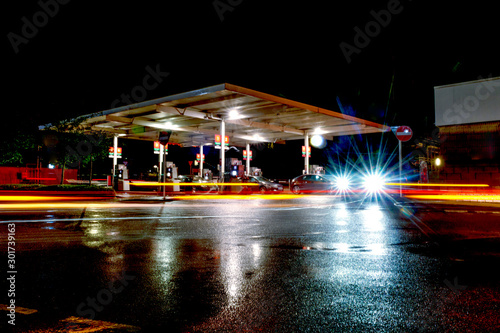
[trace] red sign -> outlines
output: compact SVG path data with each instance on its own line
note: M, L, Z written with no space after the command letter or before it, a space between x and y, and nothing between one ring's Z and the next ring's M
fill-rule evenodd
M114 147L109 147L108 151L109 153L109 157L112 158L114 157ZM117 158L121 158L122 156L122 147L117 147Z
M220 148L222 140L221 137L221 135L217 134L215 134L215 148ZM230 137L226 136L224 138L224 145L227 146L229 145L229 138Z
M395 133L398 140L402 142L404 142L409 141L412 137L412 133L413 135L411 128L407 126L401 126L397 128L396 133Z
M117 147L117 153L118 155L122 154L122 149L121 147ZM109 150L108 150L110 154L114 154L114 147L109 147Z
M205 158L205 155L203 154L204 155L198 154L196 154L196 160L198 161L203 160L204 162Z
M306 146L302 146L302 157L306 157ZM311 148L312 147L308 146L307 153L310 158L311 155Z
M252 160L252 154L253 156L251 149L247 154L247 150L243 150L243 160L246 160L248 156L249 160Z
M154 154L160 154L160 145L161 145L160 141L154 141ZM164 146L164 153L167 154L168 154L168 144Z

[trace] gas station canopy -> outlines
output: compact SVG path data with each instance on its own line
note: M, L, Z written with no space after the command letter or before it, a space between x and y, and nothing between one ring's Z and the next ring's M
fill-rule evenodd
M195 146L213 142L215 134L220 134L220 122L225 121L225 135L229 137L231 146L244 146L248 143L265 142L282 142L286 140L302 139L306 136L317 134L327 136L336 136L373 133L389 131L390 127L322 108L226 83L205 88L111 109L79 117L85 127L95 131L107 132L121 138L153 141L158 139L158 132L164 130L172 130L170 141L185 146Z

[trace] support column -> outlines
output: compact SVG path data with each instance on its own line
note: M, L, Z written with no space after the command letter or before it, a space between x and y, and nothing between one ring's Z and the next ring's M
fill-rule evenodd
M398 146L399 154L399 173L400 191L400 197L402 197L402 142L403 141L399 140L399 148Z
M162 182L162 178L161 177L163 170L162 165L163 167L163 161L164 147L161 143L160 145L159 152L158 167L157 172L158 170L158 181L159 183Z
M204 165L203 152L203 144L200 144L200 157L199 172L199 176L202 177L203 177L203 169Z
M304 169L306 174L310 173L309 172L309 153L308 155L309 147L309 134L307 133L306 132L304 141L305 151L305 158Z
M246 161L246 175L249 176L250 176L250 144L248 143L246 143L247 158Z
M118 140L118 136L116 134L113 139L113 145L114 149L113 158L113 180L114 178L116 173L117 159L118 159L117 156Z
M162 168L163 172L163 178L162 183L164 184L163 187L163 197L164 201L166 197L166 184L165 186L166 180L166 161L165 146L163 146L163 151L162 148L161 150L162 146L160 146L161 153L163 164Z
M221 142L220 161L220 182L224 182L225 164L225 121L223 120L222 119L220 127L221 138Z

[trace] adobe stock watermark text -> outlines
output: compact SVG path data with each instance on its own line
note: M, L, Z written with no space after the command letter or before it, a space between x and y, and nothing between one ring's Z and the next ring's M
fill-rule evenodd
M8 248L7 249L7 274L8 288L7 293L8 299L7 310L8 324L15 326L16 314L16 278L17 274L16 259L15 224L12 223L7 225L7 231L6 235Z
M38 35L40 29L46 26L52 18L54 18L59 12L60 6L68 4L71 0L39 0L37 3L41 10L35 12L30 18L25 16L20 19L22 24L19 33L11 32L6 35L13 49L15 54L18 54L21 46L26 44Z

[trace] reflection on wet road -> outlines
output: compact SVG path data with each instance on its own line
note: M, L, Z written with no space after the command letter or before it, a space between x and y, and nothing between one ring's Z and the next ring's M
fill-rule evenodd
M491 328L498 323L499 292L498 277L481 262L453 262L409 220L404 218L391 203L348 203L331 196L307 196L291 200L212 200L156 202L121 202L106 206L80 206L71 208L34 209L27 212L3 211L1 226L16 220L17 254L23 265L19 284L19 306L36 309L50 318L85 317L130 325L149 331L161 330L194 332L245 331L340 331L397 331L416 332L439 331L462 327ZM106 292L111 284L115 289L124 273L132 277L119 293ZM90 296L101 302L93 306L88 300ZM38 323L46 319L21 319Z

